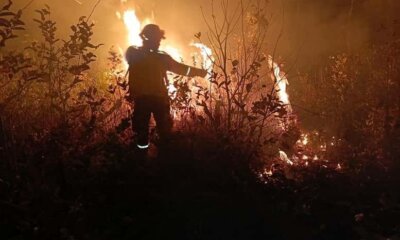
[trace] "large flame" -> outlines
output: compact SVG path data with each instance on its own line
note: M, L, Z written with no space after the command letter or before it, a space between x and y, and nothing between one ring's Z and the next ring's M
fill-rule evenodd
M129 9L122 13L118 12L116 14L119 19L123 20L126 29L128 33L127 36L127 43L126 41L127 46L142 46L142 40L139 36L142 28L146 25L150 23L154 23L154 19L147 18L142 21L139 20L134 9ZM178 47L162 43L160 49L166 52L177 61L182 61L183 57L181 52Z
M128 31L128 41L129 45L141 46L142 42L142 41L139 35L142 27L142 25L136 15L135 10L128 10L124 12L123 16L123 20Z
M121 14L120 12L116 12L116 16L123 21L127 31L128 32L126 45L125 47L133 45L136 46L142 46L142 40L139 35L142 28L146 25L150 23L155 23L154 18L147 18L142 21L138 18L135 9L130 9L125 11ZM185 51L184 53L185 46L181 46L167 39L167 42L164 41L161 43L160 50L164 51L177 61L181 62L185 60L184 59ZM210 72L212 71L213 61L212 51L209 47L204 44L200 43L192 43L188 46L193 46L199 49L202 60L202 67ZM119 51L123 52L121 47Z
M139 35L141 31L142 28L147 24L155 22L151 18L147 18L142 21L140 21L134 9L128 9L121 14L120 12L116 12L116 15L118 19L122 19L128 32L127 39L127 43L128 45L141 46L142 44L142 40Z
M141 29L146 25L150 23L155 23L154 16L151 18L147 18L142 21L139 19L134 9L130 9L123 12L116 12L117 18L123 21L126 29L128 33L127 36L127 40L124 47L119 47L120 52L123 53L124 51L123 49L129 46L142 46L142 40L140 36ZM184 51L185 47L181 45L177 44L169 39L161 42L160 50L166 52L173 58L177 61L182 62L184 61ZM188 46L193 46L199 49L202 62L202 67L210 72L212 71L213 62L213 58L211 49L204 44L200 43L192 43ZM169 86L167 86L169 92L172 96L176 93L176 89L172 82L170 82ZM191 53L191 55L200 55L196 53ZM128 64L125 62L126 69L128 68ZM121 3L125 3L122 0ZM210 75L206 76L209 77Z

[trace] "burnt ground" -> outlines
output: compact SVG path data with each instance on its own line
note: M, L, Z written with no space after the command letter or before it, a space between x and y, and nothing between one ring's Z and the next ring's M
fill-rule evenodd
M373 162L356 169L344 168L340 171L315 164L308 167L287 169L285 165L275 165L273 175L261 179L247 168L223 158L200 159L189 150L177 145L157 156L152 152L150 157L146 157L126 146L113 144L94 149L92 153L101 151L101 158L97 159L98 166L89 166L89 155L77 155L69 163L57 164L47 164L38 160L33 165L23 161L16 167L2 163L0 186L0 239L193 239L400 239L400 177L397 169L388 170Z

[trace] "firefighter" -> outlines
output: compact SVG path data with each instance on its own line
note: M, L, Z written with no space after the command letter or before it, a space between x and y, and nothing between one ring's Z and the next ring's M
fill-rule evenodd
M136 144L139 149L147 149L149 146L148 131L149 133L149 121L152 113L156 122L157 131L161 141L162 142L167 140L171 132L172 126L172 119L170 115L170 106L167 85L168 87L167 70L177 74L192 77L196 76L205 77L207 73L207 70L192 67L178 62L166 53L159 50L161 40L165 39L164 32L158 25L152 24L148 24L141 31L140 36L143 42L143 46L139 47L131 46L127 49L125 57L129 65L129 93L134 102L134 112L132 118L133 127L136 133Z

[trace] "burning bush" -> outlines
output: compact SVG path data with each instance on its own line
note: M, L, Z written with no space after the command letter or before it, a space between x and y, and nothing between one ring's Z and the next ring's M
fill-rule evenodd
M175 107L184 110L177 114L180 120L178 125L191 129L210 133L216 141L225 142L221 148L230 152L234 149L244 150L239 156L247 160L262 157L270 158L278 155L278 148L282 148L283 135L291 129L295 124L286 90L287 79L285 73L280 71L279 66L268 52L265 41L265 37L268 26L268 21L263 10L266 6L249 3L240 3L236 6L239 11L233 14L228 11L229 3L221 0L222 15L218 19L215 12L203 13L205 21L208 27L208 32L205 37L200 33L194 35L204 47L203 37L207 40L206 45L210 46L203 55L203 64L212 66L208 79L191 83L180 78L175 79L174 84L177 89L176 96L173 100ZM252 9L247 15L243 14L246 9ZM286 147L291 148L290 144L286 143ZM180 121L190 119L190 122Z
M38 42L33 42L21 51L16 50L3 53L1 63L2 80L0 104L3 125L14 143L19 142L21 147L35 151L35 142L50 142L57 145L63 153L67 159L69 154L83 152L95 143L105 140L105 136L113 135L127 144L130 140L130 115L132 106L126 101L127 83L124 75L125 69L121 54L112 49L109 53L109 68L102 79L95 76L89 67L97 60L95 52L101 45L92 43L94 25L85 17L79 18L78 22L70 27L71 33L67 39L58 39L57 34L57 24L50 17L50 6L37 10L38 18L34 20L38 25L43 39ZM208 79L192 79L172 76L172 85L171 98L177 131L204 135L211 141L215 142L223 152L237 152L236 156L246 162L252 159L275 157L282 145L290 149L290 144L282 143L282 136L294 122L289 118L291 110L285 88L288 80L271 55L267 54L266 44L264 40L268 23L261 6L248 3L239 3L240 12L230 15L227 6L228 2L222 1L223 17L217 20L212 12L211 22L205 18L209 31L207 38L207 46L203 42L204 37L199 33L195 35L198 41L192 45L201 49L201 64L210 71ZM5 26L3 41L15 36L11 32L21 30L24 23L19 20L21 13L16 14L7 12L6 16L13 16ZM10 6L6 6L2 11L8 11ZM253 9L247 14L243 14L248 9Z
M295 88L293 95L298 101L298 105L307 106L306 109L312 109L313 117L306 117L309 113L302 114L305 126L317 126L323 139L334 139L324 141L329 145L333 144L329 156L338 159L350 159L357 160L364 164L365 160L386 161L384 165L388 164L387 160L398 158L398 149L395 143L399 141L399 93L400 89L399 72L396 67L399 63L399 53L400 41L394 40L380 46L372 46L367 50L352 54L345 53L332 56L326 65L317 70L319 74L313 74L315 78L303 75Z

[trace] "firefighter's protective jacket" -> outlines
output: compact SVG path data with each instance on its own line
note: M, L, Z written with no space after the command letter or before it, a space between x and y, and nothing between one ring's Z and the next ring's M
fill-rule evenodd
M200 69L194 68L178 62L174 60L171 56L164 52L160 51L154 51L138 47L130 46L126 52L126 59L129 65L129 83L130 95L134 98L142 96L153 96L166 97L168 94L166 86L167 79L166 76L166 72L170 71L180 75L185 75L191 77L198 75Z

